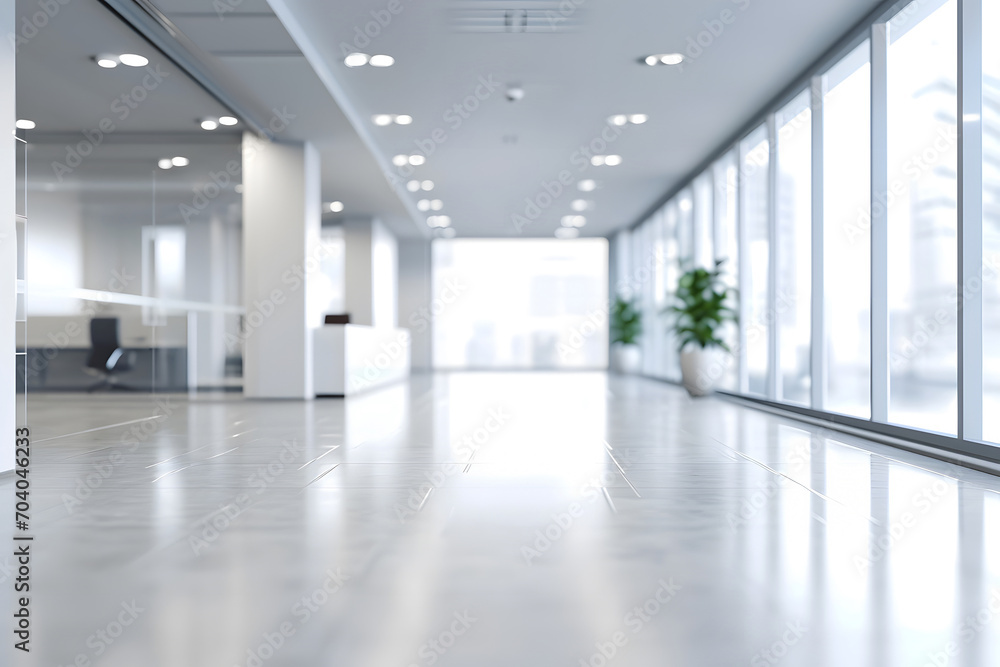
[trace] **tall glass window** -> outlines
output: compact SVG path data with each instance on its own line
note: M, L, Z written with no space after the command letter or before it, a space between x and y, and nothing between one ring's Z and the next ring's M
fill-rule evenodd
M659 294L659 299L654 320L657 328L657 336L664 344L663 353L664 357L663 376L668 379L680 379L679 357L676 347L676 339L670 330L671 316L664 312L664 308L672 302L672 296L677 286L679 263L681 258L678 238L680 218L676 198L664 206L657 216L662 220L663 230L664 248L662 265L663 281Z
M607 367L608 333L606 310L608 295L608 248L606 239L592 238L569 241L542 239L435 239L432 248L434 294L443 301L451 289L450 302L434 314L433 341L434 365L438 368L599 368ZM458 293L448 285L458 285L464 288Z
M983 148L983 348L984 355L983 366L983 435L985 440L1000 444L1000 338L997 334L1000 330L1000 40L995 39L1000 27L1000 0L984 0L982 28L983 36L983 106L982 110Z
M888 246L889 358L890 366L889 421L906 426L954 435L957 428L957 310L956 306L957 202L957 0L931 2L919 0L902 9L890 22L888 56L888 192L874 195L888 210Z
M737 158L735 151L731 151L713 165L713 239L714 261L722 261L721 268L725 284L735 290L738 286L737 170ZM722 331L721 336L733 353L729 358L724 375L719 381L720 388L733 391L738 390L738 330L734 324L727 324ZM739 294L735 292L730 301L730 307L737 309Z
M712 266L713 259L713 251L712 247L713 237L712 214L713 199L712 194L712 175L710 171L705 171L694 180L692 189L693 193L694 249L694 261L696 265L707 268Z
M824 288L826 357L827 369L823 409L866 419L871 415L870 387L871 357L870 266L871 260L870 207L871 140L870 43L865 41L824 74L823 149Z
M768 278L770 258L770 249L768 223L768 202L770 149L766 126L760 126L741 142L741 164L742 176L741 193L742 223L745 227L746 257L749 263L748 284L743 284L741 298L747 299L747 309L748 321L741 323L746 332L746 359L749 382L749 393L766 397L769 359L768 348L768 335L772 320L768 299Z
M811 177L812 171L810 90L805 90L777 113L777 171L775 257L777 272L777 301L775 309L779 340L780 400L807 406L810 402L811 287Z
M693 201L691 189L687 188L679 193L673 202L676 206L677 214L677 235L678 250L682 266L692 264L695 259L695 245L693 219Z

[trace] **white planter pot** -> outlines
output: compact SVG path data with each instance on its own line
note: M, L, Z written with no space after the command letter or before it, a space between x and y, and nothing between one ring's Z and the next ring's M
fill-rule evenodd
M632 345L616 344L612 349L611 366L613 371L624 374L638 374L641 370L641 351L638 345Z
M715 378L719 377L723 361L720 350L716 348L703 348L695 346L690 346L680 353L680 360L682 375L682 382L685 388L691 396L704 396L712 393L715 383Z

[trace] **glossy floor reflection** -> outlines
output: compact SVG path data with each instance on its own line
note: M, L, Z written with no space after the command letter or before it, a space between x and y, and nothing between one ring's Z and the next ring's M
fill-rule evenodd
M692 401L675 386L599 374L458 373L429 376L347 401L265 402L232 397L35 395L29 400L33 440L33 651L16 657L18 665L383 667L419 665L491 666L618 665L994 666L1000 661L1000 479L714 399ZM5 504L14 496L11 477L0 482ZM5 558L0 574L9 590L12 558Z

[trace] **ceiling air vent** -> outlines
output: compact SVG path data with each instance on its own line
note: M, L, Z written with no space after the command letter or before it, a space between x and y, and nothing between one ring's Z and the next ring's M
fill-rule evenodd
M461 32L502 33L543 33L564 32L576 29L581 25L581 9L571 0L556 1L546 0L511 2L485 0L477 2L464 2L454 3L449 12L449 22L452 28Z

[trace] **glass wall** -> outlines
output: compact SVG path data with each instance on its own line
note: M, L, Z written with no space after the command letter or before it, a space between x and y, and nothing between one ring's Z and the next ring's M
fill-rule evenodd
M770 359L768 338L773 325L773 314L769 301L770 239L769 211L770 189L769 163L770 159L770 147L767 128L762 125L752 132L741 144L741 223L745 229L745 236L748 280L741 291L743 298L748 300L746 328L745 356L748 375L748 392L767 397Z
M931 2L920 0L901 10L889 23L887 87L888 113L888 190L883 198L888 215L888 276L890 381L889 422L955 435L957 427L957 310L954 298L957 288L957 1Z
M868 26L844 38L838 55L822 63L720 154L710 170L694 174L667 205L664 221L676 220L677 256L662 253L668 264L656 292L670 294L685 258L704 265L709 258L724 259L724 278L738 290L740 323L724 334L734 350L721 388L792 406L879 423L879 430L994 458L989 444L1000 443L1000 43L994 37L1000 26L1000 0L982 0L981 40L977 2L967 2L964 33L958 22L960 0L919 0L884 12ZM981 413L978 388L968 380L983 368ZM973 158L958 163L960 143ZM974 326L959 340L959 323ZM959 374L960 349L964 355L966 375ZM976 97L982 65L982 103ZM959 290L959 259L966 279ZM654 303L651 298L646 313L655 318ZM639 235L636 256L646 251ZM965 63L965 79L959 78L959 62ZM960 249L959 229L968 230ZM975 85L972 95L962 93L966 85ZM976 307L982 302L981 332Z
M823 75L823 253L824 269L823 282L826 374L822 405L814 407L866 419L870 417L871 299L871 247L870 228L871 138L870 41L866 40Z
M810 93L806 89L777 113L777 124L776 243L775 247L777 307L776 311L780 399L805 406L810 403L811 283L811 190L812 182Z
M725 285L733 290L730 303L734 308L739 284L738 228L737 223L738 208L737 199L737 157L735 151L730 151L713 165L712 171L713 183L713 242L714 260L719 263ZM738 326L734 323L727 323L721 332L721 337L734 354L727 355L724 374L719 380L719 387L733 391L739 390L739 343Z
M608 245L605 238L572 240L526 239L511 240L483 239L434 240L432 247L432 280L436 298L433 344L434 366L440 368L607 368L608 358Z
M31 122L18 131L25 151L18 174L18 191L24 193L21 300L28 326L20 328L18 344L24 360L16 381L29 397L37 392L127 389L144 392L238 389L242 382L242 282L241 121L108 10L68 3L48 29L17 47L17 116ZM87 25L119 48L147 60L147 67L98 66L89 47L75 38L77 25ZM234 123L206 132L197 120L223 117ZM38 6L17 2L18 16L26 21Z

